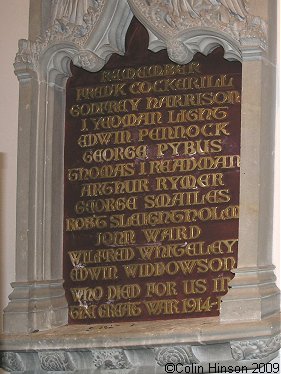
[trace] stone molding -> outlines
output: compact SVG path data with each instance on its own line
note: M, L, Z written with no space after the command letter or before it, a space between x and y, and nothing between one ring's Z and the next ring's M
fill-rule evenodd
M164 347L156 348L154 349L155 355L155 359L158 365L160 366L164 366L169 363L173 363L175 364L179 363L185 365L189 365L193 363L198 363L198 361L194 354L193 354L191 346L171 346L169 347Z
M220 316L222 321L226 321L230 322L234 317L238 319L242 313L244 320L261 319L273 313L280 313L280 292L276 284L276 277L274 273L275 266L271 265L270 266L241 268L233 269L235 276L229 283L230 289L228 293L223 297L224 306L221 310ZM237 300L241 300L241 303L237 303Z
M74 371L76 368L70 353L61 351L55 352L57 351L49 352L39 352L38 355L42 369L46 371L58 372L65 371Z
M0 352L0 367L9 372L24 372L25 370L25 366L21 357L20 353L10 352Z
M26 330L30 332L41 329L49 329L52 327L63 325L67 323L67 313L68 307L65 298L65 292L63 286L63 280L56 280L58 281L40 282L16 282L12 283L13 291L9 296L10 301L4 312L4 324L6 329L11 333ZM17 318L14 313L18 313Z
M127 369L131 367L132 365L129 360L124 349L99 349L91 351L93 363L96 368L99 368L104 370L109 369Z
M264 359L273 353L278 351L281 347L280 342L281 335L280 334L273 337L268 338L264 339L251 340L247 341L242 341L230 342L231 346L232 354L233 358L238 361L249 360Z
M87 350L78 350L74 348L70 350L48 351L0 352L0 367L10 372L24 373L29 367L37 373L46 372L51 372L55 373L66 372L70 373L85 370L91 370L91 372L120 373L134 372L143 367L150 369L154 369L156 373L168 363L187 365L201 365L207 369L207 361L200 351L212 346L212 344L206 345L184 345L162 346L151 346L132 348L128 349L124 348L106 348ZM249 340L225 342L224 355L225 360L233 365L241 364L245 365L245 361L252 360L265 363L269 359L271 360L280 348L280 334L272 337ZM222 358L219 348L215 346L216 356L211 353L210 357L212 362L220 362ZM229 353L233 356L233 361L230 360ZM146 356L146 360L141 359Z

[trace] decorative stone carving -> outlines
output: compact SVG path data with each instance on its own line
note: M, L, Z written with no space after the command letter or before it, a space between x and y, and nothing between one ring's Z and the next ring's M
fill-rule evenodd
M280 334L272 338L269 337L261 339L248 341L235 341L225 343L225 357L210 345L197 345L166 346L158 347L154 345L143 346L141 349L132 347L129 351L113 348L99 348L92 350L77 348L77 340L75 337L69 352L64 350L50 351L41 351L36 354L34 349L31 346L28 351L12 352L0 352L0 367L9 372L15 372L20 373L27 372L29 368L34 368L35 371L60 372L100 372L125 374L134 371L143 370L143 366L147 365L147 372L154 372L155 368L155 362L162 368L168 363L187 365L194 365L206 363L209 357L215 358L217 353L218 362L223 364L223 356L227 363L235 366L238 361L245 361L244 365L252 369L251 359L265 363L272 359L272 354L278 351L280 347ZM206 355L207 346L211 348L209 354ZM39 338L40 344L45 346L45 342ZM81 336L78 340L82 343ZM231 353L233 358L230 361Z
M253 16L248 12L245 0L128 0L136 16L142 19L150 34L150 44L149 48L155 52L166 47L171 60L178 63L188 63L196 52L208 53L220 44L226 50L225 57L231 59L241 59L240 47L246 46L251 49L253 45L265 49L267 37L267 24L259 17ZM74 52L71 57L75 65L79 66L91 72L100 70L113 52L124 53L125 35L122 29L127 27L132 15L126 0L118 0L112 8L114 15L114 22L112 15L104 15L105 10L109 5L108 0L52 0L50 25L45 34L34 42L26 40L21 40L15 62L16 69L24 64L35 70L38 66L38 60L45 50L54 43L64 42L73 43ZM90 36L94 31L102 14L104 18L104 25L108 21L113 23L116 30L109 35L106 27L100 37L99 50L92 50L89 44ZM218 35L220 31L234 42L228 42ZM127 16L126 27L121 19ZM189 31L193 33L186 38L185 34ZM122 27L117 23L122 21ZM203 28L208 32L202 32ZM226 53L230 50L230 56ZM200 27L201 31L196 32Z
M74 1L70 0L53 0L52 2L50 26L43 38L43 44L47 44L51 41L58 41L63 40L72 41L81 46L83 46L90 33L93 29L102 12L103 8L105 4L105 0L78 0Z
M42 48L41 47L40 43L35 43L31 41L23 39L20 39L18 43L18 51L16 55L15 61L15 65L23 65L21 64L27 65L32 68L34 69L37 67L38 63L39 56Z
M155 359L158 365L163 366L164 366L168 363L173 363L175 364L180 363L184 365L188 365L194 363L194 364L199 362L198 361L192 351L192 348L189 346L173 346L169 347L164 347L156 348L154 349L155 355Z
M244 0L182 0L170 0L170 2L166 0L167 5L170 9L170 12L166 15L166 20L169 24L170 21L175 26L175 20L181 17L182 14L186 14L192 18L196 18L200 17L202 10L209 9L211 10L212 6L217 6L218 8L221 4L225 9L221 9L221 15L227 19L227 13L231 13L232 15L236 17L240 20L244 20L247 15L246 5ZM146 0L147 4L151 5L151 0Z
M179 40L174 40L176 41L169 41L167 44L167 51L170 58L173 61L181 63L183 61L188 61L192 60L194 54L192 50L186 46L183 42Z
M131 367L132 367L132 365L128 359L123 349L114 349L102 350L96 349L98 350L92 351L93 362L94 364L97 368L108 369L127 369Z
M13 352L0 352L0 367L9 372L18 371L24 371L25 369L22 359L20 356L20 354Z
M22 68L22 64L29 64L29 67L36 71L37 70L40 57L50 48L53 54L64 49L75 64L91 72L100 70L104 65L112 53L124 54L125 50L125 37L126 31L133 16L126 0L117 0L113 3L107 0L52 0L51 15L49 27L43 35L39 37L33 42L26 40L21 40L19 44L19 50L16 56L15 63L15 67L16 71ZM98 27L99 36L93 41L92 34L97 35L95 31ZM97 25L102 16L102 22ZM110 23L112 27L108 27Z
M54 351L52 352L48 351L50 352L39 352L38 354L42 369L48 371L71 371L75 370L75 366L71 358L69 353L60 351L58 352Z
M221 45L225 47L224 37L238 49L254 47L263 50L267 49L267 24L259 17L254 16L249 13L246 4L246 0L134 0L128 0L132 7L133 11L136 15L146 26L150 32L150 49L156 51L167 46L169 57L174 61L178 63L188 63L192 58L194 53L201 50L195 48L196 38L204 34L204 37L214 36L217 44L210 47L208 53L217 45ZM170 47L174 45L178 47ZM222 35L218 36L220 32Z
M243 341L231 342L231 349L233 358L238 361L244 360L263 359L267 357L271 354L279 350L280 348L280 334L272 338L261 339L248 341Z
M72 60L75 65L84 69L92 72L100 70L104 65L105 61L94 53L88 50L85 50L81 51L72 58Z
M51 5L51 14L50 25L54 24L57 19L63 19L78 25L82 25L84 21L83 18L87 11L90 6L95 7L99 1L95 0L78 0L74 1L70 0L51 0L52 4Z
M247 16L248 12L246 7L247 5L247 0L208 0L214 5L218 5L220 4L226 8L226 10L232 14L240 20L244 20Z
M38 37L35 42L23 39L19 40L19 49L15 59L15 69L20 68L20 64L27 64L36 71L39 58L50 44L66 41L74 43L76 50L81 50L75 56L75 61L78 65L86 69L91 60L91 72L95 63L97 63L97 71L103 66L105 62L90 51L82 49L94 27L103 10L105 4L105 0L77 0L75 3L70 0L53 0L52 5L50 26L42 37Z

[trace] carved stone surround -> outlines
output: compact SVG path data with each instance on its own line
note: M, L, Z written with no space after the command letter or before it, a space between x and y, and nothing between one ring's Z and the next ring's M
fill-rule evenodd
M225 53L225 58L242 60L242 56L252 49L259 53L267 49L267 25L262 19L251 15L248 11L244 0L226 0L222 1L216 0L202 0L196 1L184 0L180 1L174 0L157 0L153 1L147 0L129 0L135 14L140 20L146 24L150 35L150 43L149 48L155 52L166 47L170 58L170 59L177 63L188 63L196 52L207 54L219 45L223 46ZM237 11L235 12L232 8L233 4L236 4Z
M195 53L200 52L206 55L219 45L225 49L225 58L238 60L242 61L243 57L254 55L260 55L267 50L268 34L268 27L266 22L262 19L249 13L244 0L198 0L192 8L189 4L190 0L134 0L117 0L113 3L109 0L93 0L86 13L78 16L84 22L75 23L68 17L57 11L57 7L63 6L65 0L52 0L52 6L56 11L52 16L51 23L45 33L34 42L26 40L21 40L15 62L16 69L21 64L26 64L34 70L38 70L39 62L45 51L55 44L66 45L74 64L89 71L97 71L101 69L113 53L123 54L125 50L125 37L126 31L133 15L140 19L149 32L149 49L155 52L166 48L171 60L177 63L183 64L191 61ZM226 6L227 1L240 7L240 14L236 14L231 7ZM99 31L94 43L91 35ZM105 27L110 22L110 28Z
M233 367L237 366L253 368L252 363L266 363L275 356L280 348L280 334L270 338L262 338L253 340L235 341L231 341L227 344L213 345L208 354L209 360L204 359L208 347L188 345L183 344L168 346L155 346L125 349L121 348L103 348L83 350L49 350L33 352L0 352L0 367L9 372L16 372L21 373L28 372L37 373L52 372L57 373L66 372L70 373L75 372L83 372L89 369L91 373L116 373L121 374L146 373L150 370L154 373L164 373L165 364L178 364L192 368L197 365L204 368L204 372L209 373L208 368L209 364L219 364L223 358Z
M89 5L85 14L76 14L76 24L68 13L63 14L57 9L68 0L50 0L52 17L47 30L36 41L20 40L14 66L20 85L18 174L16 282L12 284L13 290L9 303L4 312L4 328L6 333L1 347L1 366L10 372L98 372L116 374L141 374L164 372L164 365L170 360L175 363L207 365L207 361L248 365L252 362L266 362L275 357L280 346L280 303L271 261L271 245L269 232L272 227L272 200L259 204L265 196L272 196L269 182L272 178L272 152L261 152L272 148L274 133L270 126L274 121L274 90L263 82L275 82L275 73L269 52L272 36L265 21L247 9L245 0L86 0ZM242 101L242 130L241 157L243 161L241 167L241 210L239 238L240 242L238 268L230 291L223 300L220 320L215 321L211 329L206 331L206 320L200 325L194 322L176 333L178 322L172 326L165 323L163 338L157 341L146 337L124 338L126 331L116 335L123 342L110 344L107 335L102 338L97 332L85 346L85 337L64 335L59 344L59 330L51 344L42 332L67 324L67 305L64 295L61 258L62 244L63 156L65 82L70 75L69 61L90 71L100 70L113 53L123 54L125 50L125 35L134 14L149 32L149 48L155 52L166 47L171 60L180 63L188 63L196 52L207 54L218 46L224 47L226 59L242 60L243 80L243 94L247 95L249 102ZM151 327L138 327L139 331L157 336ZM243 327L234 324L241 321L249 322ZM267 317L275 320L266 322ZM256 96L253 102L253 89Z

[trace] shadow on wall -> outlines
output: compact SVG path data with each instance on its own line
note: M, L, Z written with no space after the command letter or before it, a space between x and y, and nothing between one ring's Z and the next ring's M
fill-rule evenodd
M4 203L4 187L3 183L4 179L4 172L5 154L0 152L0 264L4 264L4 250L3 245L4 247L3 238L4 233L3 230L3 223L4 219L3 215L4 213L3 209ZM2 312L4 307L3 303L4 287L4 275L2 269L0 272L0 327L1 325L0 331L2 330L3 322L3 312Z
M4 260L4 242L3 238L4 234L4 226L3 228L4 222L4 182L5 172L6 156L5 154L0 152L0 270L0 325L0 332L1 334L3 323L3 308L7 305L4 305L5 301L4 298L4 294L5 280L3 268ZM0 374L5 374L8 373L4 370L0 368Z
M4 302L4 273L3 269L4 261L4 226L3 228L4 222L4 183L5 161L5 154L0 152L0 270L0 324L0 332L2 331L3 321L3 308L5 307Z

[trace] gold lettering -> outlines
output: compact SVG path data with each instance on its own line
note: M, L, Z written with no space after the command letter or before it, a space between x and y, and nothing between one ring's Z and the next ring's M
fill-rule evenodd
M79 281L93 280L97 281L98 280L108 280L117 279L118 277L118 270L116 266L99 266L95 267L88 267L90 268L83 267L79 267L71 269L70 273L70 277L72 281L76 281L81 282Z
M115 199L113 198L104 199L86 200L87 201L82 200L78 201L75 205L74 209L77 214L92 213L110 212L127 210L131 211L137 209L137 196L131 196L127 198L120 197Z
M126 85L127 84L123 83L121 84L113 84L109 85L97 86L93 88L76 88L76 101L86 100L109 97L114 96L112 97L124 96L127 94L125 90L124 89Z
M191 62L191 63L184 65L169 64L161 65L142 66L136 69L131 67L122 69L104 70L101 73L100 82L107 82L129 80L139 78L152 78L162 76L167 76L176 75L180 74L185 76L186 75L201 72L199 62Z
M67 248L68 262L73 265L68 278L78 286L69 289L75 305L69 305L69 315L73 320L102 319L109 320L145 316L172 316L189 314L218 313L220 306L220 296L228 291L228 284L232 278L231 271L237 264L238 239L231 236L219 240L215 222L238 219L239 211L236 194L232 196L233 185L229 185L229 172L234 173L240 166L240 156L232 154L235 148L227 147L233 134L238 142L238 136L233 121L233 106L241 102L241 94L236 88L236 74L203 74L199 61L179 66L173 63L134 67L126 67L100 71L96 77L102 82L86 87L75 87L75 100L68 109L68 116L77 127L74 134L79 159L72 163L66 174L67 183L73 187L73 217L65 217L65 228L70 236L76 231L91 230L92 247L81 249L81 243L75 248Z
M72 231L91 230L96 228L101 229L107 227L107 220L106 222L107 217L105 216L98 216L94 215L92 216L87 217L71 218L66 218L66 231Z
M211 297L209 297L205 299L199 298L190 298L182 300L182 312L184 313L188 313L199 312L197 313L203 312L207 312L211 311L213 306L217 306L217 303L211 303Z
M123 285L111 285L107 287L107 298L108 300L133 299L139 297L140 293L141 293L141 289L140 285L136 284L127 284Z
M132 229L127 231L117 232L98 232L97 234L96 245L127 245L134 244L136 241L135 233Z
M90 264L96 264L109 262L111 263L127 261L131 261L135 257L134 250L130 247L119 247L112 249L113 248L106 249L84 250L79 250L77 251L73 250L68 252L69 257L73 267Z
M185 295L194 294L200 293L198 294L205 293L207 290L207 280L205 279L197 279L195 280L184 280L183 283L183 291Z
M185 158L181 159L181 158L165 160L149 161L145 166L145 173L147 174L154 175L152 174L184 173L197 170L202 171L206 170L225 169L235 169L240 167L240 157L237 155L222 155L218 156L213 157L209 156L200 157L196 159L193 157Z
M172 299L166 299L168 300L150 301L145 301L144 304L146 308L149 315L168 315L179 314L180 312L178 307L179 301L180 300Z
M146 261L150 261L153 259L180 258L186 256L191 257L209 255L216 255L234 253L233 245L238 243L238 239L225 239L227 240L215 241L208 245L206 242L202 241L196 242L192 242L181 244L152 245L142 246L136 247L140 254L140 258Z
M153 226L163 224L167 224L192 223L200 221L204 222L211 221L215 221L233 219L238 219L237 206L230 206L226 208L214 206L216 207L205 207L197 209L192 209L161 211L137 212L129 215L123 214L112 214L109 218L109 228L121 228ZM154 205L155 208L164 207L175 207L171 202L171 197L167 194L156 195L157 198L162 198L161 205ZM196 200L196 204L200 205L204 202L214 203L213 199L213 191L209 191L206 195L206 199ZM175 195L181 198L183 193L176 193ZM222 204L226 201L222 199L217 201ZM185 200L180 200L183 206L188 204L184 204Z
M134 180L102 182L82 184L81 189L81 197L106 196L114 194L127 194L134 193L149 192L149 183L148 179L132 179Z
M73 105L70 109L70 115L73 117L87 117L97 115L113 114L120 113L130 113L133 111L137 112L140 103L142 99L140 98L133 98L135 99L130 99L107 101L102 101L86 103L78 104Z
M213 288L212 292L221 292L225 293L227 292L229 287L228 286L229 281L230 283L231 278L229 277L218 277L220 278L215 278L211 281L213 281Z
M133 163L123 163L119 164L111 165L106 165L94 166L90 168L78 168L68 169L67 173L67 177L69 181L83 181L112 178L133 176L135 172L134 165Z
M96 310L97 306L95 305L90 305L76 306L70 305L69 308L69 313L70 317L74 320L91 319L95 319L96 317Z
M126 130L127 131L106 132L102 133L90 134L84 134L79 137L77 142L80 147L83 148L88 147L92 147L96 145L107 145L111 143L116 145L121 144L126 144L130 143L132 139L130 131Z
M146 109L149 110L159 109L163 108L167 109L178 108L189 108L195 106L209 106L227 104L235 104L241 102L241 97L239 91L221 91L217 92L201 92L189 94L160 96L154 97L146 97Z
M199 136L210 137L225 135L230 135L230 134L227 128L229 126L229 122L220 122L218 123L209 123L202 126L194 125L166 127L146 128L142 128L138 130L138 140L141 142L149 140L158 141L168 140L187 139L193 139Z
M158 191L169 190L167 191L174 190L189 189L193 189L197 188L197 186L205 188L213 187L224 186L223 177L223 173L210 173L208 174L202 174L197 178L193 175L178 176L166 177L160 177L156 178L156 186L155 190Z
M175 282L154 282L152 283L147 283L146 286L146 297L151 297L155 296L155 295L159 297L168 296L173 296L177 295L176 284Z
M103 293L103 288L99 286L92 288L87 287L81 288L72 288L70 289L74 302L81 302L94 301L98 301L103 297L104 291Z
M168 111L168 123L178 123L195 122L199 122L219 120L225 120L228 116L228 107L221 107L203 108L205 107L188 110L185 109Z
M137 158L140 159L147 159L147 145L141 145L139 146L118 147L114 148L96 149L92 149L87 151L83 154L82 158L85 163L92 163L94 162L99 163L115 161L126 160L133 160Z
M141 112L136 114L132 113L123 115L123 116L118 115L101 117L94 117L90 118L90 122L93 127L93 130L98 131L106 129L115 129L133 127L155 125L162 124L162 112Z
M107 304L103 304L99 305L97 309L97 313L98 317L103 318L117 318L132 317L136 317L140 315L141 311L140 302L125 302L127 303Z
M199 237L201 233L201 229L197 226L191 226L187 227L181 226L177 226L173 227L164 228L150 229L143 229L141 230L143 233L148 243L153 242L162 241L166 240L169 241L184 240L195 239Z
M233 87L233 78L231 77L228 78L226 75L201 75L203 76L195 77L173 78L163 79L152 81L135 81L128 86L129 92L135 95L143 94L168 92L172 91L187 90L196 90L210 88L216 88ZM216 92L215 95L220 94L219 98L217 100L222 103L226 101L227 95L224 91L220 92Z

